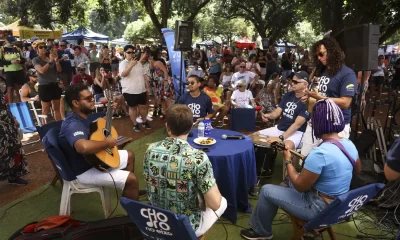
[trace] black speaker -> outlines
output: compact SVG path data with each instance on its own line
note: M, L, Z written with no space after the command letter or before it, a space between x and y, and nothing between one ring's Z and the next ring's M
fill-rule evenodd
M346 65L356 71L363 71L376 70L378 66L378 50L380 34L380 29L379 25L364 24L344 29L336 35L336 39L338 42L345 55L345 61Z
M193 26L193 22L183 21L177 20L175 24L175 39L174 50L177 51L191 51L192 49L192 42Z

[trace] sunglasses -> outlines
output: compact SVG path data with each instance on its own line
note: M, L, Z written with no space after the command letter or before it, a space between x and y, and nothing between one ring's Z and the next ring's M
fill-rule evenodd
M89 102L93 102L94 100L94 96L92 95L89 96L78 100L84 100Z
M135 52L124 52L127 54L133 54Z
M322 51L318 53L317 56L318 57L323 57L325 55L326 51Z
M44 46L38 46L39 49L44 49L46 47Z
M37 78L39 77L37 75L33 75L30 77Z
M193 85L197 82L193 81L189 81L188 80L187 85Z
M244 85L239 85L236 87L240 88L245 86Z
M245 66L240 66L240 68L245 68Z
M85 71L85 69L81 68L76 69L79 71Z

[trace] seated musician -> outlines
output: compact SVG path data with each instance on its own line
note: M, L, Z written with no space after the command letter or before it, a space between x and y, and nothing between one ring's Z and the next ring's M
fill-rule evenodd
M306 72L302 71L301 72L297 72L293 78L292 83L293 92L286 93L276 109L272 113L262 114L262 118L265 122L276 119L281 118L276 126L262 130L258 133L268 136L268 142L283 141L288 149L295 149L301 141L304 132L306 128L306 123L310 116L307 110L307 106L301 102L301 98L305 95L304 91L308 84L307 80L309 75Z
M186 105L180 104L174 104L167 110L166 119L166 127L169 137L159 142L150 145L145 155L143 173L147 185L148 199L151 205L172 211L178 214L184 214L188 217L196 236L202 236L218 219L224 212L227 207L227 202L225 198L221 196L213 174L213 169L211 163L206 154L202 151L191 147L187 141L188 134L192 127L193 121L193 116L192 112Z
M65 100L70 107L72 112L68 114L62 124L60 132L60 142L72 171L76 176L79 182L83 184L113 187L115 182L116 187L123 190L123 196L130 199L138 200L139 196L139 185L137 177L134 172L135 159L134 155L131 151L123 150L119 150L120 160L120 166L114 169L108 169L109 172L103 172L91 166L83 155L90 154L94 154L102 150L116 146L116 140L111 136L107 137L104 141L97 141L89 140L89 124L88 115L94 111L94 98L86 85L79 84L69 86L65 92Z
M272 224L279 207L283 209L296 217L305 221L309 221L322 211L338 196L344 194L349 191L352 174L358 174L361 170L361 162L358 158L358 153L356 148L350 140L339 137L338 133L344 130L345 124L343 114L340 108L330 99L317 101L313 109L314 113L312 117L313 133L314 137L324 141L331 138L337 140L349 154L353 160L350 160L335 144L328 142L324 142L319 146L313 149L306 159L304 167L300 174L296 170L291 161L291 154L288 149L283 152L284 158L288 171L288 176L290 180L289 187L285 187L269 184L263 186L260 192L259 200L255 209L249 221L250 229L241 230L241 235L246 239L272 239ZM352 164L351 161L355 161L355 168Z

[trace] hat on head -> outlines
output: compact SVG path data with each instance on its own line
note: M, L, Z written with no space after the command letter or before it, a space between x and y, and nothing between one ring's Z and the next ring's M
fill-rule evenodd
M6 38L7 42L11 43L9 44L14 44L16 42L16 38L14 36L10 35L9 34Z
M77 67L77 68L86 69L86 65L84 63L80 63Z
M244 80L240 80L236 82L236 86L242 85L246 85Z
M294 76L299 79L297 80L299 81L304 81L308 83L309 74L307 72L303 71L298 71L300 72L296 72Z
M37 40L32 43L32 47L35 48L39 45L41 44L46 45L46 43L42 40Z
M31 40L31 42L33 42L40 39L41 38L34 36L36 37L32 37Z
M27 72L27 76L29 77L35 75L37 71L33 68L29 69Z

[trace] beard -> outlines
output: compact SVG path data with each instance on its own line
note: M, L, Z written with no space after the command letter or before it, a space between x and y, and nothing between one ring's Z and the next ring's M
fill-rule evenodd
M81 106L80 111L85 114L88 115L94 112L94 109L92 109Z

